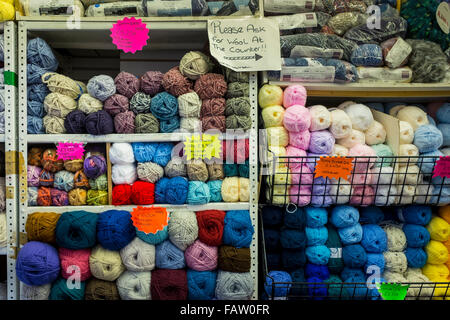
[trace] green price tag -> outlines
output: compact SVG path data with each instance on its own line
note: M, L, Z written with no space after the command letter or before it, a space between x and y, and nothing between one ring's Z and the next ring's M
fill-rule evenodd
M11 71L5 71L3 72L4 78L4 83L8 85L12 85L16 87L18 86L18 81L17 74Z
M380 283L380 287L378 290L384 300L404 300L406 296L409 285L405 285L392 283L382 283L381 285Z

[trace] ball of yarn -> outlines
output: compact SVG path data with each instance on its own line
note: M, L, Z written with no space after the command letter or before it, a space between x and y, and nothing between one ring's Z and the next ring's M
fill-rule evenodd
M404 121L399 121L400 131L400 144L410 144L413 142L414 138L414 130L413 128L408 122Z
M132 191L132 186L127 184L119 184L121 185L116 185L113 187L112 194L112 204L117 206L118 205L128 205L132 203L131 199Z
M200 76L205 74L211 71L211 66L212 66L211 62L207 56L202 53L198 51L190 51L184 55L180 61L179 71L185 76L192 80L197 80Z
M188 294L188 300L210 300L214 299L217 276L217 272L205 271L201 271L187 270Z
M216 297L220 300L248 300L252 297L254 289L254 282L252 277L250 273L236 273L224 271L219 271L218 273L216 285Z
M117 289L122 300L150 300L151 298L150 288L151 278L151 272L146 272L124 271L117 280Z
M181 74L178 67L174 67L164 74L162 80L162 85L166 91L172 95L177 97L189 92L192 91L193 86L191 81L186 77Z
M339 274L342 270L344 268L344 264L342 258L342 244L339 235L337 231L331 224L327 224L328 234L328 238L325 244L328 249L329 247L330 253L330 257L327 265L330 273L335 274Z
M182 204L186 203L188 195L189 187L189 183L187 179L183 177L175 177L171 178L167 184L165 191L165 200L170 204Z
M287 228L297 229L299 230L304 229L306 222L307 217L304 210L301 208L297 208L294 210L286 209L283 220L284 224Z
M226 116L236 115L239 116L249 116L250 114L251 105L250 100L248 97L238 97L236 98L230 98L226 100L226 104L225 113Z
M158 144L152 143L132 143L132 146L135 159L138 162L149 162L153 160L153 156L156 151Z
M111 96L116 93L116 87L113 78L109 76L105 75L99 75L92 78L88 81L87 88L89 94L93 97L103 102Z
M47 134L61 134L66 133L64 125L64 119L54 116L53 116L48 115L44 116L43 121L44 127Z
M285 109L281 106L272 106L270 107L264 108L261 112L265 128L272 127L278 127L283 125L283 121L285 112Z
M224 96L227 90L227 84L223 76L223 75L211 73L201 75L195 83L194 89L202 100L205 99L220 98Z
M100 280L95 278L91 278L91 279L87 281L85 289L85 300L121 300L117 289L116 283L108 281Z
M264 236L265 250L268 252L278 252L280 249L280 231L266 228L264 230Z
M285 111L283 119L283 123L285 128L290 132L302 132L309 129L311 122L311 116L308 109L303 106L299 105L293 105Z
M78 101L78 109L86 114L89 114L103 109L103 103L97 99L96 99L92 97L88 94L82 94ZM56 94L58 93L54 93L52 94ZM47 99L48 95L46 98Z
M92 276L89 267L89 258L91 251L90 249L72 250L63 248L59 248L58 250L61 266L61 276L65 279L70 279L70 277L76 273L80 275L80 281L85 281Z
M114 123L112 117L105 110L101 110L96 112L89 114L86 118L85 126L86 130L89 134L96 135L103 135L110 134L114 132Z
M385 232L382 228L375 224L367 224L362 226L363 234L362 241L361 239L361 244L368 253L381 253L387 250L387 237Z
M444 242L448 240L450 235L450 224L442 218L436 216L431 219L430 223L426 227L429 232L431 239L434 240Z
M190 180L196 180L206 182L208 179L208 170L206 164L201 160L196 159L198 160L192 160L187 163L186 167L188 176Z
M324 130L329 128L331 124L331 115L327 108L321 105L315 105L308 108L311 119L311 123L309 129L311 131L315 131Z
M52 202L51 195L51 188L41 187L38 189L37 204L39 206L51 206Z
M413 143L416 145L420 153L430 152L434 151L438 149L442 146L443 142L443 136L441 131L436 127L432 125L422 125L416 129L414 135L414 139Z
M126 211L112 210L108 210L99 214L97 222L97 240L103 248L110 250L120 250L131 242L136 237L135 229L132 222L130 213Z
M202 130L205 132L209 130L218 130L221 132L225 132L226 126L226 118L223 116L209 116L207 117L203 117L201 120L202 126Z
M69 205L68 195L67 192L52 188L51 191L51 195L52 205L57 206L65 206Z
M184 252L167 240L157 245L156 246L156 267L162 269L183 269L186 264L184 254Z
M367 260L367 256L366 252L362 246L358 244L354 244L352 245L344 246L342 250L342 255L344 263L347 267L354 268L358 268L362 267L366 264Z
M40 177L42 169L40 167L31 165L28 165L27 168L27 183L29 187L39 187L40 185Z
M45 97L44 104L44 108L46 112L49 116L53 116L61 118L65 118L69 113L77 108L77 104L75 100L69 97L59 93L55 92L49 94ZM81 106L85 106L87 103L82 103ZM80 110L84 112L83 108L80 107ZM83 98L83 102L86 100ZM80 100L81 102L81 97Z
M359 223L355 224L355 225L343 228L338 229L338 232L342 242L342 244L347 245L353 244L361 242L362 238L363 232L361 225Z
M347 150L343 152L348 154L348 150L356 145L361 144L365 144L365 136L363 132L353 129L352 128L350 135L344 138L340 139L337 140L337 143L341 146L346 148ZM328 131L323 131L326 132Z
M115 185L124 184L130 184L134 183L137 179L137 173L136 166L133 164L126 164L122 165L116 165L112 166L112 171L111 175L112 181Z
M64 168L68 171L74 173L82 169L84 164L84 159L76 159L74 160L68 160L64 161Z
M197 271L211 271L216 269L218 264L218 248L214 246L210 246L203 243L199 240L195 240L186 250L185 253L186 265L191 269Z
M198 236L198 227L196 215L193 211L176 211L170 214L170 219L168 224L169 230L169 237L171 242L181 250L185 251L187 247L194 243ZM202 269L197 271L203 271Z
M266 277L264 288L266 294L272 299L272 293L274 297L286 297L289 293L292 286L291 284L284 284L294 282L290 274L284 271L270 271Z
M201 117L215 116L220 115L224 115L225 113L226 100L223 98L215 98L211 99L204 99L202 100L201 111L200 113Z
M60 270L60 262L57 250L49 244L35 241L30 241L23 246L19 252L16 262L16 274L18 279L24 283L31 286L39 286L53 282L58 277Z
M202 123L199 118L195 118L191 117L193 118L181 118L180 121L180 128L185 130L189 132L198 132L202 131Z
M202 107L202 102L196 92L189 92L178 97L177 100L178 100L179 112L180 117L196 117L196 118L200 117L200 111Z
M227 98L246 97L250 96L249 95L249 83L235 82L230 82L232 83L228 83L227 94Z
M407 267L407 260L405 254L402 252L394 252L388 251L383 253L385 260L385 269L388 271L392 272L403 273L406 271Z
M410 124L414 131L416 131L419 127L423 125L427 125L429 122L427 116L427 115L423 110L416 106L407 106L403 108L397 113L397 118L402 121L404 121Z
M353 104L344 108L344 110L350 119L352 124L353 129L364 131L368 130L374 120L371 110L366 106L362 104Z
M164 169L164 171L166 176L171 178L177 176L186 176L186 166L183 161L182 159L177 157L178 158L172 158L168 163Z
M148 233L148 234L142 231L136 230L136 234L138 238L149 244L156 245L168 239L168 228L167 226L162 229L164 230L160 230L155 233Z
M185 270L156 270L152 272L151 287L151 294L152 300L186 300L188 295L187 276Z
M445 123L441 123L437 125L437 128L442 132L443 136L443 142L442 146L446 147L450 146L450 124Z
M305 275L307 278L314 277L318 278L322 280L328 279L330 275L330 273L327 266L321 265L316 265L311 263L307 263L305 269Z
M161 72L157 71L147 71L140 79L140 87L143 92L152 96L153 96L162 91L163 91L162 80L163 82L163 76L164 76Z
M137 175L139 179L148 182L152 183L156 183L158 180L164 176L164 168L159 165L155 163L151 162L146 162L142 163L138 163L137 168Z
M149 113L150 111L151 99L150 95L146 95L146 94L141 92L137 92L130 98L129 105L130 110L134 112L136 114L145 113Z
M369 145L375 145L384 143L386 139L387 134L385 129L383 125L377 121L373 121L372 123L364 133L365 135L365 142Z
M245 247L249 247L251 243L254 231L254 229L250 217L249 212L244 210L238 210L234 211L228 211L224 219L223 244L233 246L238 248Z
M387 225L382 228L386 231L388 249L389 251L398 252L402 251L405 249L406 245L406 237L404 233L401 228L398 227L393 225Z
M54 187L58 189L63 191L68 192L73 189L74 185L74 174L68 171L63 170L58 172L54 175Z
M343 228L353 226L358 223L359 219L359 213L357 209L353 207L345 205L339 205L341 206L336 206L331 212L330 221L335 227L339 228Z
M329 190L329 194L335 204L345 204L349 202L350 201L350 197L352 193L352 187L350 183L346 180L340 178L338 181L334 179L331 180L331 185Z
M218 246L222 244L222 240L224 229L224 224L225 212L217 210L209 210L205 211L200 211L196 213L196 215L198 226L198 236L199 240L206 244L210 246Z
M356 205L367 206L373 204L375 199L375 194L374 189L370 186L365 185L367 186L361 187L355 187L353 191L353 193L350 200L350 204Z
M330 257L330 249L323 245L320 245L316 246L310 246L306 248L305 253L308 260L310 262L317 265L325 265L327 264Z
M76 188L72 190L68 193L68 196L70 205L75 206L87 205L86 204L86 200L87 194L86 190L78 188Z
M27 132L30 134L44 134L45 132L45 130L43 124L43 120L42 118L28 115L27 120Z
M289 143L290 139L288 131L283 127L271 127L266 129L267 133L268 140L268 144L271 146L277 146L286 147ZM302 143L303 146L306 143ZM306 130L305 133L307 132Z
M51 291L49 296L49 300L83 300L85 291L85 282L80 283L79 287L75 286L74 288L68 286L68 281L63 278L58 278L52 285Z
M44 150L42 148L32 147L29 151L28 149L28 154L27 161L28 165L37 166L41 166L41 163Z
M377 144L371 146L375 153L378 159L375 163L374 167L384 167L391 166L393 159L389 157L391 157L395 156L392 150L388 145L384 144ZM400 145L403 146L405 145Z
M361 223L374 224L378 224L384 220L384 214L382 210L378 207L374 206L371 206L367 207L361 208L360 213L360 217L359 222Z
M110 148L109 151L109 155L111 163L115 165L116 164L130 164L135 162L135 159L133 151L134 151L133 146L129 143L113 143Z
M113 117L121 113L129 111L129 100L126 96L119 94L114 94L104 101L103 109L109 113Z
M258 95L258 101L261 108L264 108L275 105L282 105L283 101L283 91L279 86L266 84L260 88Z
M221 192L222 198L224 202L238 202L239 200L239 178L237 177L226 177L222 182L222 187Z
M120 255L118 251L112 251L105 249L99 245L97 245L92 249L91 254L89 261L90 268L92 275L96 278L107 281L114 281L125 271L125 267L122 262Z
M56 213L50 212L34 212L36 213L29 214L25 226L25 230L29 241L38 241L52 244L56 242L56 234L55 236L56 225L61 215Z
M373 268L373 266L375 266L379 268L381 274L382 273L384 272L385 264L384 255L381 253L367 253L367 260L366 264L364 268L366 271L366 273L370 273L368 271L369 268Z
M28 205L31 206L37 206L38 188L36 187L28 187L27 189L27 193Z
M208 186L205 182L199 181L189 181L188 189L187 202L188 204L195 205L199 205L208 203L210 200L210 192Z
M329 128L330 131L336 139L341 139L346 137L350 135L352 131L352 122L350 118L347 114L347 113L342 110L337 109L330 112L331 122L331 124Z
M296 105L305 106L307 96L307 92L305 88L303 86L299 85L290 85L284 90L283 95L283 105L285 108L289 108L292 106Z
M136 128L135 123L135 115L133 111L128 111L121 113L117 114L114 118L114 123L115 129L117 133L127 134L134 133Z
M408 247L419 248L424 247L430 240L430 234L426 228L422 226L413 224L405 224L402 229L405 234L407 241L407 243Z
M85 211L69 211L63 213L59 219L56 226L56 241L59 246L64 248L76 250L89 248L94 246L96 242L97 219L98 219L97 214Z
M117 92L122 95L130 99L139 91L141 85L140 84L140 80L134 75L130 73L123 71L118 74L114 80L114 82Z
M307 150L310 144L310 133L307 129L306 131L298 132L290 132L289 137L289 144L295 147L303 150ZM273 128L268 128L271 129Z
M229 129L239 129L248 130L250 129L252 125L252 121L250 116L249 116L229 115L231 116L226 117L226 128Z
M328 238L328 231L326 227L314 228L305 227L305 232L307 240L307 245L310 246L321 245L325 245L326 242Z
M326 130L322 130L324 131L317 131L311 132L309 147L309 151L313 152L314 153L323 153L328 154L332 152L334 146L335 140L335 139L332 134L328 131ZM291 107L289 110L292 109Z
M126 246L120 250L120 255L123 262L127 270L139 272L150 271L155 268L155 246L147 243L137 237Z
M100 155L91 155L93 156L86 157L84 161L84 172L88 178L93 179L95 179L102 175L106 172L106 161L104 157Z
M445 263L448 259L448 250L443 243L435 240L431 240L425 247L424 249L428 256L427 263L432 264L441 264Z
M282 265L285 269L289 270L293 270L304 267L306 263L306 257L305 250L306 249L303 248L299 249L283 249L281 253L281 259Z
M210 191L210 201L213 202L222 202L223 199L222 198L221 192L222 186L222 180L216 180L212 181L208 181L207 184Z
M224 167L222 164L218 163L207 164L209 179L210 181L217 180L222 180L224 177Z
M58 67L58 61L53 53L51 48L46 41L41 38L34 38L28 42L27 47L27 61L32 64L36 65L46 70L52 71L56 71Z
M173 147L173 143L159 143L156 147L155 153L154 153L152 161L157 164L163 167L165 167L169 161L170 161Z
M361 268L353 268L345 267L341 273L341 277L344 281L350 278L355 277L363 277L365 276L363 270L362 272Z
M300 206L304 206L308 205L311 201L311 188L307 186L302 186L300 187L296 186L292 186L289 190L289 200L283 202L287 202L282 204L284 204L288 203L289 201L295 204ZM280 190L280 195L284 195L286 194L286 190ZM274 193L275 195L275 191L274 189Z
M426 264L428 257L425 251L421 248L416 248L408 247L404 252L407 259L408 267L413 268L422 268Z
M50 293L51 289L51 285L50 283L40 286L30 286L23 283L22 286L20 297L21 300L48 300Z

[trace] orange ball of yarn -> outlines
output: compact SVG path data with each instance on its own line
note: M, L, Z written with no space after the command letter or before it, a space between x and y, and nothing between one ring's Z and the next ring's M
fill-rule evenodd
M52 202L51 195L51 188L45 187L41 187L38 189L38 193L37 202L38 206L51 206Z
M191 81L187 77L183 76L179 70L178 66L171 69L165 73L162 79L162 85L166 91L173 95L177 97L192 91L193 85Z
M89 189L90 187L89 180L85 174L82 170L78 170L74 175L74 187L77 188Z
M85 189L77 188L70 191L69 190L68 196L70 205L75 206L82 206L87 204L87 192Z
M57 223L61 215L57 213L51 212L36 212L28 215L25 227L25 230L27 234L28 241L38 241L48 243L56 243L56 239L55 232Z
M41 162L43 169L54 173L55 172L63 170L64 164L63 160L59 159L58 158L57 154L56 149L46 149L43 153Z
M31 165L40 167L41 165L42 157L43 153L43 149L42 148L34 147L28 151L28 164Z
M440 206L438 212L440 217L446 221L446 222L450 224L450 205L445 205L447 206Z

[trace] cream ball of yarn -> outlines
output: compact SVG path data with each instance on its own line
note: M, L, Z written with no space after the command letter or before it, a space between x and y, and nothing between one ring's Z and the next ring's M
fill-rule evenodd
M269 146L275 146L286 147L289 143L289 134L287 130L283 127L271 127L266 129L268 141Z
M417 162L417 158L415 158L419 156L419 151L417 147L413 144L401 144L399 147L399 156L404 157L412 157L410 158L398 159L398 165L401 166L413 165Z
M55 116L45 115L43 119L43 123L47 134L62 134L66 133L66 130L64 124L64 119Z
M362 132L358 130L352 129L351 134L344 138L338 139L337 138L337 143L342 146L349 149L353 147L358 144L365 144L365 134Z
M193 211L178 210L171 213L170 218L168 224L168 232L170 241L177 247L184 252L198 237L198 225L196 215Z
M421 184L417 185L415 191L415 195L413 198L413 203L420 204L424 204L428 203L432 200L434 192L435 187L431 184L425 183L426 184Z
M397 105L393 107L389 110L389 115L395 117L397 117L399 111L408 106L405 105Z
M374 201L376 206L388 206L392 205L396 202L397 198L397 189L396 185L383 185L377 184L379 185L374 186L375 192L375 201Z
M274 127L279 127L283 126L283 121L285 110L282 106L277 105L273 106L267 107L262 110L262 116L264 123L265 128Z
M353 129L363 131L367 130L374 120L372 113L369 107L362 104L353 104L345 107L344 110L350 118L352 125Z
M197 80L200 76L205 74L211 71L212 65L210 59L204 54L198 51L190 51L184 55L180 61L179 69L181 73L188 78L192 80Z
M331 120L331 124L329 129L330 131L336 139L341 139L346 137L350 135L352 131L352 124L351 120L347 114L343 110L337 109L330 112Z
M93 113L99 111L103 109L103 103L99 100L93 97L88 94L83 94L78 101L78 109L87 114Z
M338 105L337 108L343 110L347 107L354 104L357 104L357 102L349 100L347 101L345 101Z
M130 143L113 143L109 151L109 155L111 163L115 165L116 164L134 164L135 160L135 159L132 146Z
M248 178L240 177L239 178L239 201L242 202L249 202L250 192L250 185L249 180Z
M308 108L310 112L311 118L311 124L309 130L311 131L315 131L324 130L329 128L331 124L331 116L330 112L325 106L321 105L315 105Z
M429 278L425 276L422 272L420 268L408 268L405 274L406 281L412 284L408 288L407 296L415 298L424 299L429 299L433 294L433 287L432 283ZM417 283L417 285L414 284Z
M407 281L407 279L401 273L385 270L382 277L389 283L406 283Z
M267 161L271 166L275 161L276 163L274 164L278 167L283 167L287 166L287 159L285 158L279 158L282 157L286 157L286 149L285 147L277 146L270 146L268 147L267 156Z
M0 213L0 247L6 247L7 245L7 226L6 217L6 213Z
M372 183L375 185L392 185L396 183L396 176L394 173L394 168L389 166L385 166L387 167L375 167L371 170L372 176Z
M190 160L186 165L187 170L187 174L189 178L189 180L193 180L205 182L208 180L209 175L208 171L207 166L202 160L198 159L193 159L195 160Z
M48 300L51 290L51 283L39 286L31 286L24 284L26 283L21 283L20 298L20 300Z
M181 95L177 98L178 102L179 116L187 118L192 117L199 118L201 109L202 102L197 93L193 91L194 92L189 92L185 94Z
M388 224L384 226L383 227L387 237L387 243L388 251L395 252L403 252L406 247L406 237L402 229L398 226Z
M423 181L423 177L421 173L420 172L420 168L416 165L409 165L407 166L403 166L398 168L397 183L400 184L416 185L419 183Z
M122 262L121 257L118 251L113 251L105 249L99 245L98 245L92 249L91 254L89 258L89 265L92 275L97 278L101 280L110 281L114 281L125 271L125 267Z
M402 273L406 272L407 268L407 259L404 253L402 252L396 252L388 251L383 253L385 261L385 270L393 272Z
M185 177L187 173L186 169L186 165L184 163L183 159L179 157L174 157L169 161L164 169L165 175L170 178L177 176L181 176Z
M116 283L119 294L122 300L151 300L151 293L150 289L151 285L151 272L147 271L142 272L128 271L124 271L117 280Z
M58 117L64 119L70 112L74 111L77 107L77 102L70 97L56 92L52 92L45 97L44 102L44 108L48 116L53 116Z
M448 148L443 148L440 150L444 155L449 156L450 156L450 147L446 147Z
M418 107L412 106L408 106L403 108L398 112L397 117L399 120L407 122L411 125L414 131L420 126L424 125L429 124L428 120L427 115L423 110Z
M416 186L414 185L398 185L398 192L397 203L403 205L412 204L413 202L413 197L415 196L416 192Z
M399 138L400 140L400 144L410 144L413 142L414 138L414 132L413 128L408 122L404 121L399 121L399 126L400 134Z
M144 241L137 237L135 237L129 244L120 250L120 254L122 261L125 266L127 270L140 272L153 270L155 267L155 246Z
M271 106L278 105L282 105L283 99L283 91L280 86L275 85L265 84L260 88L259 92L258 97L259 104L261 108L265 108Z
M132 184L137 180L137 176L136 167L134 164L125 164L121 165L113 165L112 168L111 176L113 183L117 185L120 184Z
M333 148L332 156L339 156L344 157L348 155L349 149L337 143L336 143Z
M331 178L331 184L329 192L329 195L332 199L334 203L339 204L344 204L349 202L350 201L350 197L352 193L352 189L351 185L348 181L341 178L338 180L333 178L332 180Z
M146 162L142 163L138 163L137 168L137 175L140 180L152 183L155 183L164 176L164 169L159 165L155 163L151 162Z
M366 144L371 145L381 144L385 142L386 141L387 133L383 125L379 122L374 120L366 131L364 132Z
M271 190L271 188L267 188L266 191L266 197L267 199L271 199L272 204L277 205L286 205L290 203L289 195L287 186L273 186Z
M240 194L239 193L239 177L227 177L222 181L221 192L222 198L224 202L238 202Z
M188 132L201 132L202 130L202 123L200 119L194 117L190 117L188 118L181 118L180 121L180 129L184 130Z

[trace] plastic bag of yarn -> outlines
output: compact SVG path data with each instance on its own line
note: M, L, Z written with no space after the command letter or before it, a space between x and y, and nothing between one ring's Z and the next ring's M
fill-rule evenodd
M323 26L325 26L327 22L330 18L329 14L322 12L316 12L314 13L299 13L291 15L285 15L269 16L269 20L270 19L276 22L279 26L280 31L280 35L285 35L302 33L313 32L320 32Z
M139 272L150 271L155 268L155 246L144 241L136 237L126 246L120 250L120 255L123 262L127 270Z
M409 65L413 72L413 82L421 82L425 83L434 82L441 82L445 77L447 65L447 58L440 47L437 43L425 40L419 40L407 39L406 41L412 48L412 53L409 59Z
M351 57L351 61L355 66L374 67L383 65L383 56L382 51L380 46L376 44L362 44L357 47L352 53Z
M216 269L218 265L218 259L219 255L218 251L218 247L212 246L207 245L198 240L197 240L189 246L184 253L187 267L193 270L198 271L212 271ZM225 270L224 267L220 269ZM221 249L225 247L221 247Z
M56 226L56 241L59 246L62 247L75 250L89 248L94 246L96 242L97 214L85 211L73 211L71 212L64 212L59 219Z
M85 282L79 282L80 286L70 287L68 285L68 281L63 278L58 278L52 285L51 291L49 296L49 300L83 300L85 292Z
M327 265L331 254L330 249L323 245L318 245L316 246L310 246L306 248L305 253L308 260L310 262L317 265Z
M446 263L447 259L448 261L449 254L448 250L443 243L435 240L431 240L425 247L424 249L428 256L427 263L432 264L441 264Z
M85 128L88 133L94 135L103 135L110 134L114 132L114 122L112 117L104 110L99 110L101 111L94 112L90 114L86 117Z
M404 252L407 259L408 267L413 268L420 268L424 267L427 261L428 257L427 253L421 248L416 248L408 247Z
M385 231L382 228L375 224L367 224L362 226L363 234L362 241L361 239L361 244L367 252L372 253L381 253L387 250L387 239Z
M357 243L361 242L362 238L363 232L361 225L358 223L355 225L338 229L338 231L341 241L343 245L348 245Z
M136 236L135 228L131 220L131 215L128 211L111 210L102 212L98 215L97 226L97 240L103 248L110 250L120 250L131 242Z
M125 267L122 262L120 255L118 251L112 251L105 249L99 245L97 245L92 249L91 254L89 261L90 269L93 276L101 280L114 281L125 271Z
M58 62L52 51L50 47L46 42L46 41L40 38L34 38L28 42L27 47L27 60L29 63L37 65L42 68L49 71L55 71L58 67Z
M244 210L236 210L234 211L228 211L225 216L224 221L223 244L233 246L239 248L245 247L249 247L251 243L254 231L254 229L250 217L249 212Z
M143 272L129 271L127 270L120 275L116 282L118 291L121 299L124 300L150 300L151 298L150 290L151 276L151 272Z
M188 300L210 300L214 299L217 276L217 272L211 271L201 271L187 270L188 294Z
M390 68L396 68L401 67L407 64L410 55L412 51L412 49L410 45L400 37L395 37L382 42L380 45L383 53L383 57L386 65Z
M183 269L186 265L185 259L184 252L171 243L171 242L167 240L157 245L156 246L156 267L160 269L172 269L170 270L179 269Z
M348 267L353 268L360 268L364 266L366 264L367 260L367 256L366 252L362 246L358 244L354 244L352 245L344 246L342 250L342 255L344 264Z
M187 179L183 177L175 177L168 180L165 190L165 199L167 203L172 204L182 204L186 203L188 196L189 187L189 183Z

